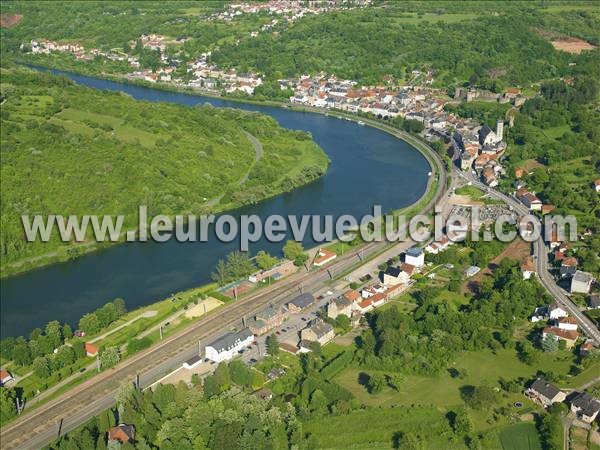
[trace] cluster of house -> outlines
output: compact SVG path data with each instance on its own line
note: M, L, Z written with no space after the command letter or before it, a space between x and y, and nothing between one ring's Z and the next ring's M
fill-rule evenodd
M565 402L569 404L571 412L581 421L590 424L596 420L600 411L600 401L587 393L574 391L568 394L561 390L553 384L541 378L535 380L530 387L525 390L525 395L545 407L548 407L555 403L560 403Z
M515 195L517 199L527 207L530 211L535 212L539 212L544 215L549 213L553 211L556 207L551 204L545 204L539 199L535 193L528 190L525 186L523 182L519 179L522 175L519 174L521 169L517 168L515 172L516 177L518 178L515 184L516 189Z
M359 291L350 288L342 295L330 301L326 307L328 318L334 319L342 314L347 316L355 326L363 314L382 305L388 300L396 296L409 285L410 277L424 265L424 250L414 246L404 254L404 263L397 267L389 267L382 272L380 282L368 285ZM232 359L239 352L254 343L255 337L267 334L282 325L289 315L300 315L315 304L315 296L307 292L296 297L282 306L268 305L245 322L245 328L240 331L228 333L207 345L205 349L205 357L212 361L219 362ZM299 342L297 346L281 344L282 348L293 353L310 351L310 342L317 342L323 346L335 337L333 325L319 318L314 318L299 333ZM316 257L315 262L322 258L331 258L336 254L331 251L330 255L326 253ZM187 363L191 367L200 361L200 357Z
M315 304L315 299L312 293L303 293L283 306L269 305L259 312L251 319L246 322L246 328L239 331L228 333L205 346L205 357L210 360L216 362L231 360L243 349L252 345L255 341L255 337L268 333L281 325L289 314L299 315ZM300 346L294 351L309 351L310 343L316 341L323 345L330 341L334 336L334 329L332 325L317 318L308 323L306 327L300 331ZM187 364L192 368L195 362L200 362L200 357L194 361Z
M364 287L359 291L351 289L347 291L339 297L331 301L327 306L327 316L334 319L341 314L348 316L353 324L357 323L362 315L382 305L387 301L397 296L409 286L411 277L419 271L424 265L424 253L423 249L416 247L412 247L405 252L404 257L404 262L398 266L388 266L385 271L381 272L378 282L370 284Z
M506 148L506 144L503 140L504 136L504 120L497 120L495 131L486 125L482 126L477 125L472 122L468 122L460 127L456 127L455 131L452 136L452 142L455 152L460 155L460 165L462 170L475 170L481 179L483 183L491 187L496 187L500 176L505 173L504 169L500 162L500 158Z
M476 169L484 183L492 187L498 186L498 177L505 172L499 161L500 157L506 148L506 144L503 140L504 122L499 119L494 130L468 119L459 118L443 109L445 102L441 97L439 90L426 87L406 86L402 87L378 86L370 88L358 87L356 81L341 79L321 73L312 76L304 75L296 79L279 79L281 89L292 89L295 93L290 98L290 102L321 108L331 108L354 113L359 112L372 114L381 119L400 117L417 121L423 124L425 137L429 139L443 138L452 140L455 149L461 156L461 166L463 170ZM511 101L516 104L522 104L521 97L516 89L510 89L496 100L501 101ZM424 76L423 86L428 86L433 80L433 74L430 70ZM422 75L417 69L413 75Z
M570 293L574 293L589 294L595 279L592 274L584 271L578 270L578 261L576 257L567 255L571 248L570 244L562 241L558 237L556 233L554 233L549 244L550 249L553 262L559 266L559 270L558 277L560 282L564 283L568 283Z
M542 331L542 339L552 338L558 341L564 341L568 349L572 348L579 338L578 325L576 319L568 315L567 311L556 302L552 304L536 308L532 316L531 321L535 323L542 321L547 321L547 326Z
M222 87L226 92L232 93L237 91L252 95L256 87L261 85L263 81L260 75L252 72L238 73L234 68L226 70L221 69L215 64L210 61L211 51L200 54L195 60L188 63L187 68L188 74L192 75L192 80L187 82L186 86L208 90L215 90Z
M46 39L40 40L31 40L29 44L32 54L49 54L53 52L64 53L71 53L78 60L87 61L92 60L97 57L102 57L114 61L127 61L132 67L136 68L141 66L137 57L128 55L120 50L116 49L109 51L104 51L97 48L93 48L86 50L80 43L61 43Z
M230 21L245 14L251 14L266 13L279 16L284 20L291 23L307 15L316 15L331 11L343 9L351 9L365 7L371 4L371 0L311 0L307 1L291 0L272 0L263 2L244 2L228 4L225 10L213 13L206 18L209 20L215 20Z
M332 108L353 113L370 113L382 119L387 119L400 116L422 122L425 128L429 128L436 132L443 132L447 126L448 115L443 112L444 101L439 99L439 90L420 88L410 86L400 87L394 86L392 77L386 77L387 85L368 87L359 87L357 81L343 79L321 72L312 76L308 75L303 75L298 78L279 80L281 90L290 89L294 91L294 95L290 97L290 102L321 108ZM426 84L433 80L432 72L427 72Z

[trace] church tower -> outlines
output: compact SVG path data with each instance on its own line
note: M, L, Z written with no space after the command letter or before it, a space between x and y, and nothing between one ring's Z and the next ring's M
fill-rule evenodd
M497 122L496 127L496 133L495 133L499 141L502 141L503 137L503 130L504 124L503 120L499 119Z

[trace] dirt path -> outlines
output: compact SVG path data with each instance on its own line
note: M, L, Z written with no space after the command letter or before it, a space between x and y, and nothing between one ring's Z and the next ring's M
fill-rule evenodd
M244 130L243 131L244 133L253 146L255 153L255 158L253 163L252 163L247 171L237 184L239 186L245 183L248 179L250 173L252 169L258 161L262 158L263 154L263 147L259 140L254 136ZM208 207L214 206L219 203L222 198L225 194L221 194L221 195L215 198L208 201L205 205Z

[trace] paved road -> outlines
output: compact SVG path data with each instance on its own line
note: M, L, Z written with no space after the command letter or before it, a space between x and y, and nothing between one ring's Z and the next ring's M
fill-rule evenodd
M600 333L597 327L593 323L566 294L566 292L557 285L554 279L548 270L548 254L549 250L544 242L542 234L533 244L533 253L537 271L538 278L541 283L554 299L561 305L577 320L578 324L584 333L598 344L600 344ZM470 173L466 174L455 169L459 175L470 182L475 186L487 192L492 196L503 201L514 209L520 216L530 215L531 213L523 204L516 199L500 192L485 185L473 177ZM541 228L541 222L535 217L536 225Z
M3 449L35 449L46 445L56 438L59 432L63 435L114 404L115 391L123 380L133 380L139 374L141 387L145 387L178 367L185 361L198 353L198 342L204 342L216 335L241 326L241 317L249 317L269 303L289 300L302 291L317 291L328 285L330 280L353 269L356 265L384 251L391 244L384 242L370 242L360 248L360 257L356 251L340 256L330 265L324 268L307 272L303 270L240 300L234 302L152 347L129 358L111 369L99 374L55 399L30 412L26 409L23 415L0 431L0 440ZM429 212L446 194L445 190L447 178L443 163L436 153L425 144L411 137L409 142L428 153L428 159L433 162L432 177L439 177L438 193L423 207L423 212ZM404 139L406 134L377 123L378 128Z

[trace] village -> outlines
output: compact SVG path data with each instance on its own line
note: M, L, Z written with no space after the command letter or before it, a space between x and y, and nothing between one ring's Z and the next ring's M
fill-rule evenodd
M289 104L375 117L382 120L391 120L399 117L406 121L414 121L422 132L423 137L429 141L441 140L451 143L454 149L460 156L460 165L463 170L474 170L484 183L491 187L497 186L499 177L506 173L500 161L507 145L504 139L504 121L499 119L494 130L473 120L458 117L444 110L444 105L449 102L482 100L513 104L516 109L526 100L518 88L510 88L502 95L480 90L457 88L453 100L449 99L445 92L431 87L434 77L434 71L412 70L409 83L405 85L388 76L380 86L359 86L357 82L322 73L278 80L280 90L294 92L289 98ZM129 44L132 49L137 45L160 54L161 65L154 70L141 68L139 58L117 49L105 52L95 48L86 51L79 43L65 44L47 40L30 41L32 54L48 54L52 52L71 53L76 59L85 61L99 57L117 61L126 61L134 70L125 76L132 80L140 80L151 83L168 83L180 88L191 88L215 95L223 93L227 95L241 94L251 96L264 81L262 75L254 72L239 72L234 69L222 69L211 61L212 51L206 51L190 61L185 62L187 75L185 79L174 75L183 62L177 59L176 47L186 41L184 36L174 39L155 34L145 34ZM251 9L274 7L270 3L247 6ZM238 5L230 5L232 9L240 13L246 10ZM514 114L508 116L508 125L512 127Z
M241 331L231 332L206 345L204 351L206 362L222 362L244 353L246 348L251 349L254 344L260 345L255 339L272 333L280 338L282 350L295 354L312 351L314 342L324 345L330 342L335 336L336 319L345 315L350 328L358 327L365 314L383 305L409 288L414 284L413 276L423 270L425 265L425 251L417 247L410 247L402 256L403 262L388 266L385 270L381 271L377 280L366 277L360 288L348 288L339 292L330 290L316 297L311 292L304 292L281 305L271 304L244 322L245 326ZM249 277L249 284L259 283L269 277L279 278L294 271L291 261L286 261L267 271L262 271ZM315 253L312 264L316 269L325 266L337 257L336 253L322 247ZM228 295L237 296L240 286L248 285L247 281L225 288ZM184 367L191 368L203 360L199 357L194 357L192 361L185 362ZM442 244L435 242L436 252L446 248L452 242L445 240ZM258 348L260 357L265 355Z

